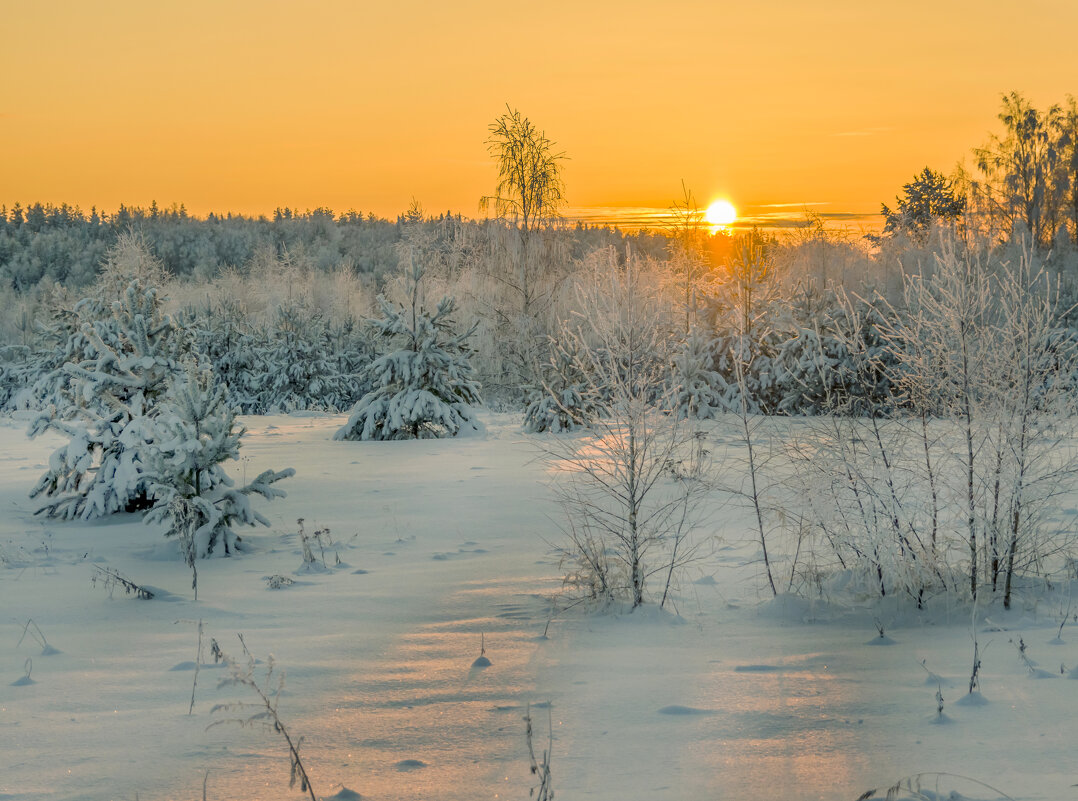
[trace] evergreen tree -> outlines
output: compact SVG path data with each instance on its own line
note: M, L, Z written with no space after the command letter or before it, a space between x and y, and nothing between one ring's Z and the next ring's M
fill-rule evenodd
M722 392L725 382L713 368L715 361L715 342L707 337L698 329L693 329L673 358L673 378L676 383L674 402L675 413L681 418L712 419L722 409Z
M185 373L170 380L168 393L159 406L154 426L155 438L150 472L152 479L150 488L155 503L146 516L147 522L165 523L167 536L179 536L188 566L194 567L194 559L212 554L219 547L225 556L234 553L239 539L232 528L238 524L269 525L269 521L251 507L250 496L257 493L268 499L284 496L284 492L271 485L294 474L294 470L265 471L249 484L237 490L221 464L237 457L245 428L236 422L234 409L229 405L227 388L207 369L200 370L190 363Z
M37 511L53 517L90 519L118 511L143 509L149 506L148 458L153 446L152 417L185 348L184 338L161 309L161 300L155 288L145 289L137 279L130 283L121 301L113 302L110 317L83 323L70 348L80 347L82 360L66 362L54 378L58 390L52 406L31 425L31 437L51 429L70 436L70 442L51 455L49 469L30 492L32 498L43 494L51 499ZM70 378L66 385L60 377Z
M557 433L572 431L588 425L604 413L603 403L596 397L579 355L571 350L574 342L560 341L551 338L551 350L548 363L542 367L542 389L525 408L523 428L526 433L552 432Z
M462 428L479 429L469 404L480 403L479 384L474 378L465 341L475 327L462 334L455 334L451 317L456 305L451 297L443 297L431 315L421 301L422 267L413 264L407 280L408 303L394 306L381 295L379 299L383 318L370 322L376 334L387 345L387 352L368 366L366 377L373 389L366 393L354 407L347 423L333 437L338 440L389 440L456 436Z
M12 345L0 347L0 410L10 411L18 408L27 402L29 395L26 388L36 380L38 367L34 360L35 355L29 347Z
M260 379L258 348L260 344L259 336L235 300L228 299L199 312L192 312L184 324L193 331L199 356L208 361L219 380L228 387L230 403L244 414L262 414L266 410L259 405Z
M85 298L73 304L64 297L59 296L45 306L44 319L40 325L37 353L38 371L27 387L28 407L45 411L51 416L66 420L76 418L83 404L78 398L74 388L75 376L65 365L75 365L100 356L89 334L94 330L93 322L111 319L111 311L106 303L94 298ZM98 326L97 335L108 337L110 345L118 345L114 330L108 326Z
M903 196L896 197L896 207L893 211L885 204L881 204L881 213L885 221L884 234L892 235L903 232L922 242L935 222L953 223L960 219L966 208L966 199L957 194L953 183L942 174L927 167L910 182L903 186Z
M349 397L346 379L338 371L338 363L332 352L329 332L324 318L317 312L307 309L301 304L278 307L269 335L269 340L258 352L261 370L259 381L258 406L267 411L289 412L298 409L323 409L333 411L345 408L356 396Z

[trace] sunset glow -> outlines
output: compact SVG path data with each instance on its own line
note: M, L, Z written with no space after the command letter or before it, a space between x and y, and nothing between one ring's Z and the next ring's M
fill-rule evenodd
M413 6L337 0L311 5L242 1L178 4L115 0L102 4L7 3L0 66L11 76L0 100L0 204L47 202L103 207L185 204L190 213L271 214L276 206L363 211L394 218L416 198L427 211L481 216L478 199L492 190L496 172L484 145L488 124L510 103L532 119L567 155L564 178L570 206L668 209L684 182L700 196L718 185L737 198L741 216L798 217L807 203L823 215L874 214L925 164L948 172L994 129L1000 94L1016 88L1041 108L1075 92L1072 32L1078 27L1078 3L1045 0L1038 38L1017 36L1006 14L961 3L862 4L777 1L763 14L758 5L685 0L672 9L602 0L534 6L476 2ZM723 53L721 93L715 88L715 53Z
M710 225L721 227L727 226L733 223L737 218L737 212L733 204L726 200L718 200L709 205L706 211L705 218Z

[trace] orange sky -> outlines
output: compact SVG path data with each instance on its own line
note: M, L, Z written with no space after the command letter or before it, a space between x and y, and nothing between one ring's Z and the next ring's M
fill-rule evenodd
M873 212L925 165L948 171L993 129L1001 92L1017 89L1041 107L1078 92L1078 1L905 0L891 4L853 0L667 3L608 0L498 3L476 0L376 4L368 2L21 2L3 0L0 33L0 203L67 202L113 210L119 205L184 202L190 212L270 213L275 206L350 208L392 217L417 198L428 212L450 210L478 217L478 198L492 190L496 172L485 151L486 126L510 103L536 122L571 158L564 171L571 206L669 206L686 180L703 206L715 196L729 196L741 210L772 204L820 203L815 210Z

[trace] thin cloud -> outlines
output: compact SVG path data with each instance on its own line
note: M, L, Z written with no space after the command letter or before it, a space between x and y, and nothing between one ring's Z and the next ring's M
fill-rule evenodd
M729 228L733 230L745 230L755 227L771 230L786 230L801 229L813 224L812 219L820 219L829 229L857 223L866 224L870 227L878 227L879 214L850 211L817 211L811 219L804 213L811 206L834 205L828 201L764 204L749 206ZM677 221L669 208L657 207L645 207L592 206L565 208L563 218L566 222L614 226L627 230L651 229L656 230L669 227Z
M815 201L811 202L778 203L762 204L756 207L763 208L798 208L810 206L817 206L830 205L830 202L826 201Z

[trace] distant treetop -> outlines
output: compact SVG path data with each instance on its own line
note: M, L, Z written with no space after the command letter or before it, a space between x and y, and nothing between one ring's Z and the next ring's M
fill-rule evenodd
M918 239L924 239L935 222L955 223L960 219L966 207L965 198L957 194L953 183L942 174L926 167L913 180L903 186L903 194L896 197L897 204L894 210L881 203L881 212L885 220L884 235L904 233Z

